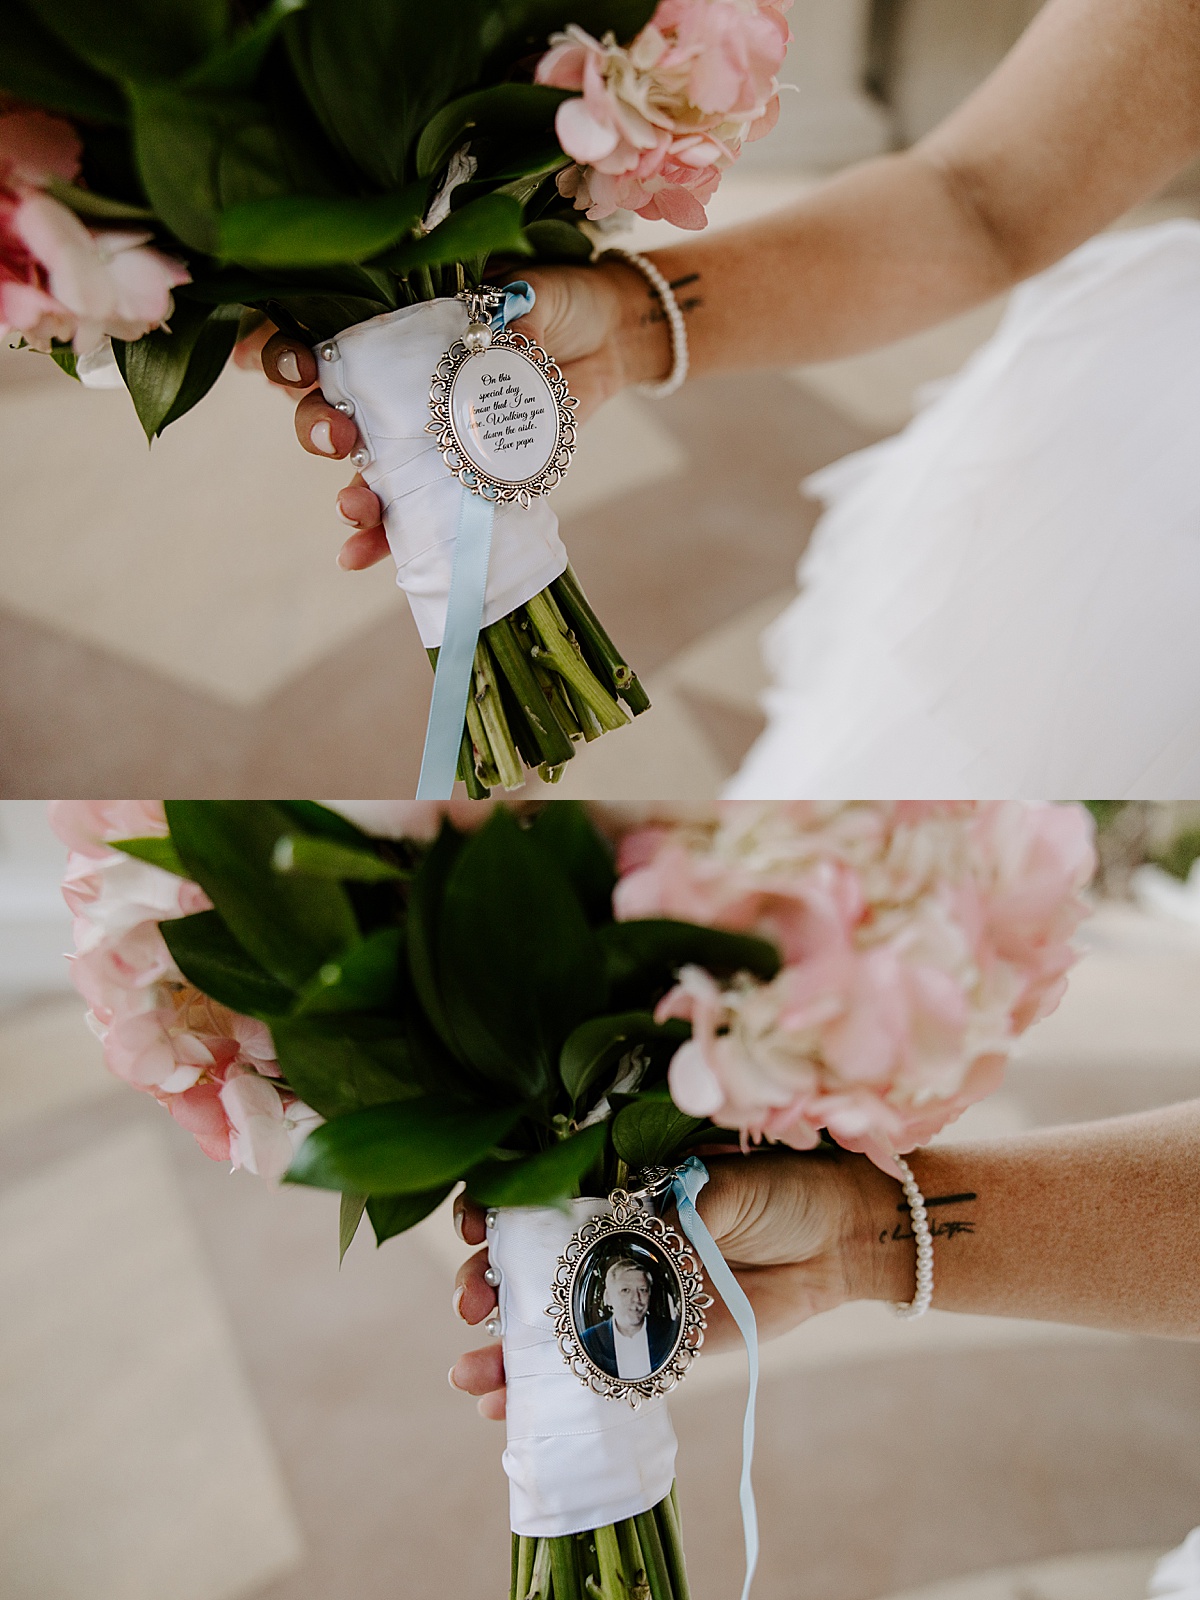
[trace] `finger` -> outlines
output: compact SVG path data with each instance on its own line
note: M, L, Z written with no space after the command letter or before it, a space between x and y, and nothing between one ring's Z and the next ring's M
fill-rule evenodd
M233 353L234 364L242 370L261 371L262 351L265 345L276 332L274 324L264 318L256 327L236 343Z
M484 1208L468 1197L464 1191L457 1196L454 1202L454 1216L456 1230L465 1243L476 1245L483 1243L486 1236L486 1213Z
M261 358L263 370L270 381L297 390L310 388L317 380L317 364L312 352L299 341L282 333L275 333L264 345Z
M498 1343L466 1352L460 1356L450 1371L449 1378L451 1385L462 1392L477 1396L489 1395L503 1388L505 1381L502 1348Z
M346 457L358 444L358 433L354 422L327 402L319 390L312 390L301 399L296 409L295 424L296 434L303 448L313 454L339 459Z
M380 526L354 533L344 541L337 558L338 565L345 571L360 571L372 567L387 557L390 553L385 530Z
M378 526L382 521L382 507L378 498L365 484L360 475L356 475L350 484L339 492L336 503L339 517L346 525L356 530L361 530Z
M470 1325L475 1325L484 1320L495 1309L498 1299L496 1290L485 1281L484 1274L488 1268L488 1253L485 1247L469 1258L458 1270L453 1300L454 1307L458 1315Z
M502 1389L478 1399L477 1409L481 1417L494 1421L503 1421L506 1416L506 1390Z

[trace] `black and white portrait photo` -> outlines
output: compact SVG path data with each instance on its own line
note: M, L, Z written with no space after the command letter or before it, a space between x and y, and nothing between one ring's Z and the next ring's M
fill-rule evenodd
M606 1375L633 1383L653 1376L669 1362L677 1345L681 1323L681 1301L677 1271L656 1247L634 1234L612 1236L595 1246L576 1277L573 1312L580 1343L591 1361Z

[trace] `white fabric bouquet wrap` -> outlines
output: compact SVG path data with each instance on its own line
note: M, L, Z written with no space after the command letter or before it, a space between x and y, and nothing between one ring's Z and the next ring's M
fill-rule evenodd
M549 1307L557 1262L576 1230L610 1209L606 1199L584 1198L573 1201L569 1212L548 1208L500 1208L489 1231L489 1261L500 1274L498 1292L507 1385L507 1445L503 1460L509 1479L512 1531L531 1537L553 1537L595 1529L648 1511L671 1492L677 1444L664 1396L643 1401L636 1411L625 1401L606 1398L587 1388L568 1366L559 1348Z
M383 522L397 569L397 582L407 595L422 642L428 648L442 644L456 538L464 489L443 462L435 437L425 430L431 419L429 394L437 363L467 328L467 307L457 299L444 298L400 308L351 327L315 347L321 389L331 404L349 405L369 458L360 471L383 505ZM496 507L483 624L490 625L542 591L567 568L567 552L559 536L557 516L542 497L527 510L511 503Z

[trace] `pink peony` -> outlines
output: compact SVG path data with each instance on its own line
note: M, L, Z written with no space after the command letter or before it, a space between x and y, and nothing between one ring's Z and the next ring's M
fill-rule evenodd
M623 840L614 909L619 919L665 915L760 934L778 944L785 965L768 984L744 974L723 986L698 968L685 968L659 1008L659 1017L686 1017L694 1037L675 1054L669 1075L680 1108L758 1137L810 1148L822 1127L844 1147L865 1152L887 1170L894 1155L916 1147L997 1085L1014 1038L1058 1003L1074 954L1069 939L1087 910L1079 895L1094 869L1090 818L1083 807L1005 803L801 803L774 804L726 803L716 824L645 830Z
M72 959L72 978L89 1005L89 1023L102 1042L107 1066L130 1085L155 1095L209 1156L269 1177L281 1177L298 1143L322 1120L287 1089L270 1082L280 1076L271 1032L262 1021L239 1014L202 993L177 970L159 924L211 906L199 885L108 848L105 840L166 832L160 802L118 801L114 802L52 802L51 819L57 833L72 846L63 888L75 918L76 953Z
M537 82L578 92L558 108L556 129L561 147L577 163L559 175L559 190L596 221L622 208L693 230L706 226L704 207L744 143L769 131L778 113L778 72L791 36L782 14L791 0L661 0L653 17L628 47L618 45L612 33L598 41L574 23L553 37L536 70Z
M67 206L42 191L54 180L70 181L78 176L81 144L71 124L36 110L0 114L0 336L16 331L36 348L49 349L52 341L71 342L80 356L98 349L107 336L134 341L167 320L172 308L172 289L190 280L181 262L147 246L150 233L88 229Z

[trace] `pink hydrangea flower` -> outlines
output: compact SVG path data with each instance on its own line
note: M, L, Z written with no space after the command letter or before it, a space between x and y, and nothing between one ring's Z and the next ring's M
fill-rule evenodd
M1082 807L1019 803L805 803L781 804L727 803L715 824L635 831L622 842L614 907L619 919L664 915L759 934L778 944L784 965L766 984L744 974L723 985L698 968L685 968L658 1008L659 1018L684 1017L692 1023L694 1037L675 1054L670 1071L671 1092L680 1108L757 1137L811 1148L822 1128L846 1148L864 1152L888 1171L893 1157L924 1142L998 1084L1014 1038L1059 1002L1074 955L1070 939L1087 909L1079 894L1094 870L1091 819Z
M53 180L71 181L78 176L81 145L69 123L38 111L15 111L0 115L0 336L16 331L38 349L49 349L51 341L72 342L79 356L96 350L107 336L134 341L164 322L172 310L172 289L190 280L184 264L148 246L150 233L88 229L69 208L43 191Z
M704 207L744 143L765 134L778 115L778 72L791 34L783 15L791 0L661 0L652 18L627 48L608 33L599 41L574 24L554 36L536 71L537 82L577 92L560 106L555 120L559 143L576 164L559 175L558 188L594 221L623 208L693 230L706 225Z
M160 801L52 802L51 825L71 847L63 887L74 916L76 952L72 960L72 979L89 1005L88 1022L102 1042L107 1067L131 1085L154 1095L209 1156L273 1179L283 1175L298 1144L322 1119L286 1088L270 1081L281 1077L271 1032L262 1021L239 1014L202 993L177 969L160 929L160 923L211 907L199 885L107 847L108 840L167 832Z

